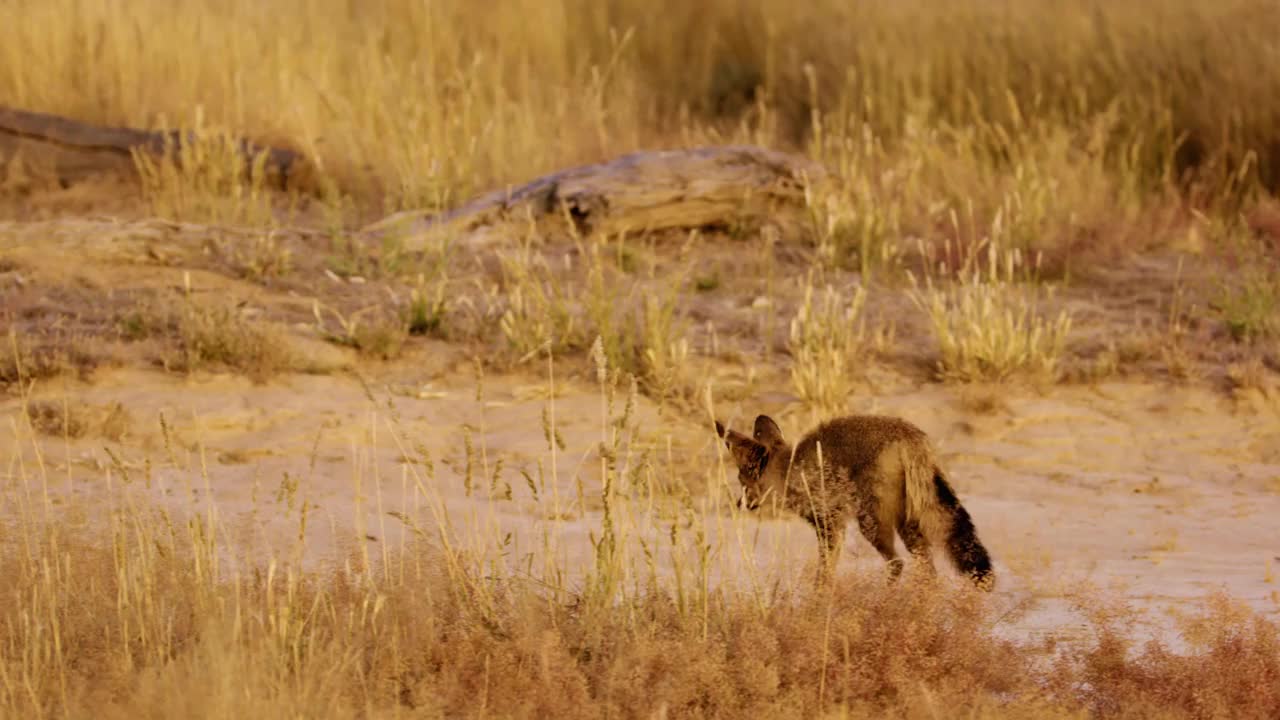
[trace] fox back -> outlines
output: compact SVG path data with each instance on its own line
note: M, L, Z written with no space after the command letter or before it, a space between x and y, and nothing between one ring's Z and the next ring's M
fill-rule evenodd
M925 515L917 502L914 506L907 500L921 493L907 492L906 483L913 481L919 491L927 490L932 478L934 455L924 432L904 419L880 416L847 416L825 422L801 438L794 448L789 448L766 423L758 423L753 439L771 448L769 460L762 473L762 483L791 510L810 521L862 512L875 504L877 514L886 521L894 522L898 514L905 513L923 520Z

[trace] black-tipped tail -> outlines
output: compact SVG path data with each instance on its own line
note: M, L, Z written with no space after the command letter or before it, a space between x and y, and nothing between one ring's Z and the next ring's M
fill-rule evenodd
M934 472L934 483L938 502L951 516L950 528L945 541L946 549L951 560L958 571L968 576L981 590L991 591L994 587L995 580L989 554L979 539L974 525L966 509L961 505L952 488L940 472Z

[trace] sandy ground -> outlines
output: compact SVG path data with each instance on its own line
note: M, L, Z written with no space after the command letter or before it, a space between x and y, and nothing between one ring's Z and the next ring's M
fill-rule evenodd
M349 375L292 375L261 384L228 374L180 376L141 369L102 370L91 384L56 379L37 387L31 401L79 403L105 412L118 403L128 415L110 439L94 431L74 440L29 434L17 398L1 402L0 478L7 500L89 521L85 508L133 494L178 508L217 509L229 555L297 559L312 567L396 550L419 531L436 543L439 524L448 522L454 542L536 576L552 562L575 583L589 564L601 523L601 465L602 394L586 380L558 383L552 404L546 376L487 376L478 400L474 375L454 370L425 371L411 359L364 381ZM1080 627L1071 598L1097 587L1147 610L1146 621L1159 635L1175 626L1173 614L1192 609L1208 593L1220 588L1265 613L1280 616L1280 533L1280 393L1253 390L1233 395L1185 384L1125 383L1055 387L1044 395L1028 389L965 390L877 373L849 410L902 415L930 432L998 567L997 602L1029 610L1011 614L1007 629L1015 637L1071 637ZM803 582L817 552L812 533L800 520L740 515L730 507L736 486L705 426L686 417L671 417L641 398L619 443L621 472L614 509L636 581L652 566L658 574L696 574L699 543L714 548L707 562L708 577L762 593L772 581ZM762 411L774 413L794 436L808 424L786 394L757 392L715 410L738 425ZM856 532L850 531L843 560L845 572L880 572L883 563ZM551 454L543 427L552 410L564 447ZM296 555L305 499L305 554ZM471 495L467 496L467 436L471 436ZM610 415L621 415L626 398L620 394ZM127 494L103 492L127 482ZM46 507L39 496L46 485L52 498Z

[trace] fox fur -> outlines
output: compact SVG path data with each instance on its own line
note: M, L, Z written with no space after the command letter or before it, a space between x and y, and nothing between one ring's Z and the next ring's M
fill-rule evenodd
M888 564L891 579L897 580L904 563L897 555L894 541L895 531L911 554L928 572L933 572L931 545L942 545L955 568L982 589L993 590L995 578L989 554L979 539L973 523L939 465L925 432L900 418L880 416L846 416L823 422L792 446L785 439L776 421L763 414L757 417L750 437L715 422L716 433L724 440L738 468L743 495L738 504L752 510L771 502L800 515L817 531L822 578L827 578L838 560L847 525L852 519Z

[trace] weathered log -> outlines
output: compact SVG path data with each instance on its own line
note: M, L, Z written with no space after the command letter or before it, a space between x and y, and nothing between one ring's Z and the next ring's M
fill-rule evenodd
M368 240L397 239L408 250L426 249L437 238L448 237L473 247L508 239L532 230L544 235L639 232L759 224L803 205L806 187L825 178L823 166L802 157L751 146L714 146L695 149L635 152L601 164L581 166L543 176L516 188L488 193L448 212L411 211L395 214L363 229L358 235ZM137 172L131 156L136 150L160 156L196 139L190 131L152 131L95 125L53 115L0 107L0 162L13 160L66 184L103 172L127 174ZM261 146L244 139L232 140L246 162L264 153L267 176L277 187L308 189L314 175L306 158L289 149Z
M130 128L95 125L60 116L26 111L0 106L0 160L8 161L16 157L46 173L51 173L64 184L106 172L130 174L135 171L131 154L136 150L159 156L196 140L196 133L189 131L149 131ZM308 164L300 154L288 149L262 146L243 139L234 139L235 147L247 164L264 152L266 177L274 186L285 189L309 182Z
M715 146L684 150L637 152L600 164L578 167L546 175L514 189L488 193L452 211L434 215L423 210L397 213L363 229L362 236L373 239L396 238L407 250L423 249L435 240L446 237L474 246L498 242L534 228L543 233L571 231L579 234L635 232L725 226L766 221L785 209L803 206L806 185L825 179L823 167L805 158L751 146Z

